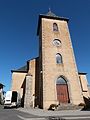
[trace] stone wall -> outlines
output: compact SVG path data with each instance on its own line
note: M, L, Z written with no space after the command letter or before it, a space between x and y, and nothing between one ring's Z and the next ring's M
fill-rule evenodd
M33 107L33 102L32 89L32 75L27 75L26 77L26 81L25 94L24 103L24 107L27 108Z
M29 68L28 72L26 76L26 82L25 93L24 106L25 108L34 107L35 105L35 63L36 65L35 61L37 60L34 59L32 60L30 60L29 63Z
M13 72L12 75L12 79L11 88L12 92L14 90L19 92L21 96L22 99L23 96L23 87L22 86L24 82L25 78L25 77L27 73L19 72Z

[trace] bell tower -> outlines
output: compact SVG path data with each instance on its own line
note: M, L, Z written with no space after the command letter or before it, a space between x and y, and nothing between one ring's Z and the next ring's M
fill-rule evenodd
M67 18L57 16L49 10L49 11L47 14L43 15L39 15L38 27L37 34L39 37L39 67L38 71L39 79L39 104L41 108L47 109L52 104L59 104L63 103L65 104L70 103L78 105L78 104L83 102L83 98L80 85L77 67L75 60L74 54L71 41L70 35L68 27L68 23L69 19Z

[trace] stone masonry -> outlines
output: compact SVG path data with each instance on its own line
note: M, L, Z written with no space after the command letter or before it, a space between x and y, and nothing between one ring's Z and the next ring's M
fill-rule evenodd
M32 90L32 75L27 75L26 78L26 89L25 92L26 90L25 95L24 107L27 108L33 107L33 103Z
M41 17L41 24L40 28L41 28L39 35L41 33L42 38L40 39L42 46L40 50L41 52L40 51L42 58L42 63L43 83L43 107L47 109L50 105L51 104L56 104L58 103L57 99L56 82L56 81L58 77L64 75L67 80L69 93L70 103L75 104L83 103L83 98L81 90L80 82L79 79L78 72L76 64L74 55L72 46L69 32L68 28L67 21L63 20L52 19L47 18L44 16L45 17ZM60 53L62 55L63 63L63 64L58 65L57 66L55 57L56 53ZM54 39L58 39L61 40L61 45L60 47L56 47L53 45L53 41ZM56 23L58 26L58 32L53 32L53 23Z

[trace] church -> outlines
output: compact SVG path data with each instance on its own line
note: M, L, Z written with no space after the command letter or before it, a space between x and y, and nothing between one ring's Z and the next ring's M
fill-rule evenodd
M23 106L27 108L32 107L38 107L43 109L47 109L53 104L59 105L62 104L69 104L78 105L85 102L84 97L88 99L90 95L89 94L89 90L88 90L86 73L82 72L78 72L73 49L68 26L69 19L64 17L60 17L56 15L49 10L50 11L46 14L40 14L39 16L37 30L37 35L39 38L39 56L26 62L26 65L16 70L11 70L12 74L12 83L11 90L15 90L19 92L22 98L22 102Z

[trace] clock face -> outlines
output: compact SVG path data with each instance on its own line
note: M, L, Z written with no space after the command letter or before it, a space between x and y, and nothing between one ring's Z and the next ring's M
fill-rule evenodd
M61 41L58 39L54 39L53 42L54 45L58 47L59 46L61 46Z

